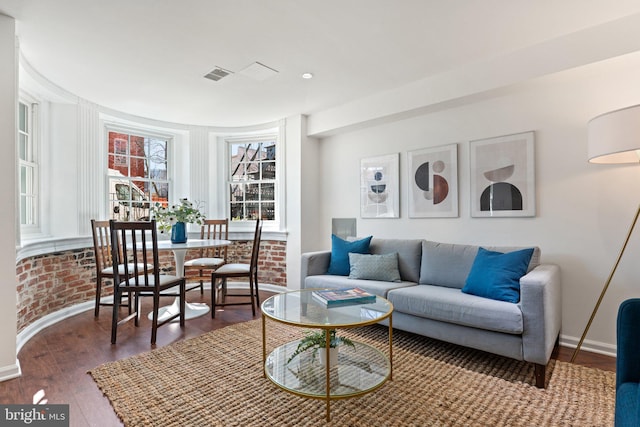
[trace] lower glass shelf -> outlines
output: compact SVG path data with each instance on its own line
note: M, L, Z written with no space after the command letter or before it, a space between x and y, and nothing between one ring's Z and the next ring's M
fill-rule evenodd
M330 398L344 398L364 394L381 386L389 377L391 370L389 359L384 353L369 345L355 341L355 348L344 345L340 346L337 366L330 365ZM294 394L315 398L326 398L326 368L320 361L319 353L325 349L318 349L315 355L309 350L300 354L287 363L290 356L297 348L299 340L288 343L276 348L268 355L265 365L265 371L268 378L278 386Z

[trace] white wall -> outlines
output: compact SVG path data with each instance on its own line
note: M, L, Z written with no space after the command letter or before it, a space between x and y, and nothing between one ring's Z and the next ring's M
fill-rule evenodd
M563 315L562 342L575 345L585 326L626 233L640 198L640 167L590 165L586 158L586 124L594 115L640 102L640 53L629 55L540 78L483 95L480 100L451 108L324 138L320 143L321 209L320 225L325 248L330 247L331 217L358 217L358 234L382 237L421 237L437 241L486 245L537 245L541 247L544 261L561 266L563 285ZM535 218L470 218L469 185L469 140L535 130L537 214ZM411 219L407 217L407 151L453 143L459 143L459 218ZM360 158L400 152L401 219L361 219L359 211L359 164ZM640 254L640 228L633 237L625 257L605 298L583 347L610 353L615 343L615 321L619 302L640 293L640 263L635 261Z
M16 226L16 158L15 154L16 144L17 78L17 56L14 19L0 15L0 79L0 145L4 154L0 159L0 180L3 184L0 188L0 198L2 202L0 209L0 237L0 278L0 326L0 381L20 375L20 370L16 355L16 335L17 329L15 260Z
M320 185L318 173L318 150L319 144L317 140L307 137L306 117L298 115L287 118L286 123L286 206L287 242L287 288L292 289L300 289L301 253L321 248L319 240L319 229L317 225L319 220L318 198L320 191Z

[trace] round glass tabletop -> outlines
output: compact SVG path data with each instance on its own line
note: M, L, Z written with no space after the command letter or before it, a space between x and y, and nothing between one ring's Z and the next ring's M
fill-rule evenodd
M288 324L313 328L340 328L361 326L378 322L390 316L393 310L393 305L387 300L377 295L375 303L358 304L327 308L324 304L313 298L313 291L319 289L307 289L277 294L272 296L263 302L261 308L264 315L279 322Z

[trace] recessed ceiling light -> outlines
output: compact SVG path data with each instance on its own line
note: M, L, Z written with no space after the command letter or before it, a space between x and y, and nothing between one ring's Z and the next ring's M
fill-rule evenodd
M308 72L304 73L302 75L303 80L304 79L309 79L313 78L313 74Z

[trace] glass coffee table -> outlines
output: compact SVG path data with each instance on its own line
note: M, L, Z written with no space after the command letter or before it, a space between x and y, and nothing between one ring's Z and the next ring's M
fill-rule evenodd
M392 379L392 319L393 305L384 298L379 297L372 303L328 308L311 296L314 289L308 289L277 294L264 301L261 307L262 315L262 336L264 376L286 391L304 397L326 400L326 417L329 422L331 400L360 396L375 390L382 386L388 379ZM301 340L292 341L274 348L267 356L267 318L274 321L298 327L328 331L366 326L388 319L388 355L371 345L353 340L355 348L343 344L339 346L337 362L324 363L312 350L308 350L291 358ZM320 347L317 352L325 352L323 360L330 360L330 349Z

